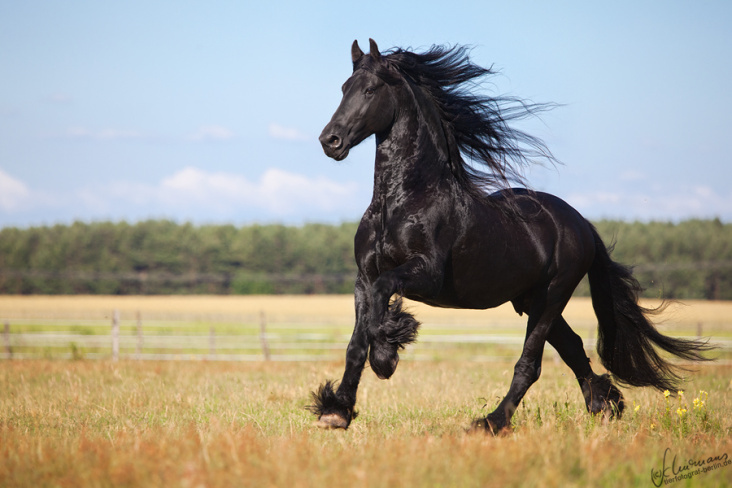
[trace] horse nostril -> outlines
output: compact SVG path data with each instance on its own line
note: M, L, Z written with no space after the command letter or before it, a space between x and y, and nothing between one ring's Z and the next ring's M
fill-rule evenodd
M330 147L334 149L337 149L341 147L342 143L341 138L334 134L332 134L328 136L326 140L326 144Z

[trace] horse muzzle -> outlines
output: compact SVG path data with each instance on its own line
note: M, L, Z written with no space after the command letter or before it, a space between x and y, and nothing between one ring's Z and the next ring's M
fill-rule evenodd
M343 138L333 131L326 127L320 136L319 139L324 151L327 156L332 158L337 161L340 161L346 158L350 150L350 146L344 142Z

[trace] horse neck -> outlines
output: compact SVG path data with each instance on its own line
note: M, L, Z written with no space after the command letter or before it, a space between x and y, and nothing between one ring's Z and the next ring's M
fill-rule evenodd
M400 92L400 109L397 117L388 132L377 136L377 144L374 181L374 198L381 198L416 190L423 186L429 188L452 177L449 167L449 156L448 145L436 107L432 104L418 86L406 85Z

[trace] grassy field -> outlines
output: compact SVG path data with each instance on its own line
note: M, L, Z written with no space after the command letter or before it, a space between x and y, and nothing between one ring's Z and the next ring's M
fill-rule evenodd
M676 455L675 470L694 461L720 458L701 467L711 469L675 486L730 486L732 466L723 465L732 455L732 372L729 366L705 366L690 378L681 397L671 397L646 389L626 389L627 412L622 420L605 423L586 415L578 387L566 367L547 363L541 380L532 388L516 414L513 433L501 439L464 432L472 418L486 414L506 389L513 365L458 362L405 362L390 381L379 381L367 370L359 394L360 415L348 431L320 431L313 426L313 418L305 409L309 392L325 378L341 374L341 363L257 363L57 361L32 360L0 362L0 486L227 486L460 486L652 486L652 472L663 472L666 448L666 474L672 479L672 458Z
M311 391L327 378L338 379L343 372L343 361L269 362L30 360L0 362L0 486L208 486L459 486L655 486L681 475L690 476L672 486L731 486L732 474L732 367L727 360L698 367L683 386L683 395L670 396L648 389L623 388L627 405L624 419L607 423L587 416L578 386L569 369L546 354L541 379L531 389L514 417L513 433L500 438L465 433L472 419L489 413L508 388L515 360L486 362L465 360L469 355L456 354L448 360L402 361L393 378L381 382L367 369L358 395L359 416L348 431L320 431L305 408ZM0 297L0 318L31 328L35 320L107 321L116 308L125 320L133 320L138 311L147 320L167 321L192 330L207 330L211 323L243 326L264 312L272 322L348 330L352 327L352 297ZM493 332L523 334L525 322L508 307L486 312L439 310L412 304L411 308L424 324L423 335L436 334L457 326L468 333ZM694 302L671 311L661 327L667 334L694 335L701 321L705 335L729 339L731 332L732 303ZM588 300L573 300L565 315L584 338L595 328Z

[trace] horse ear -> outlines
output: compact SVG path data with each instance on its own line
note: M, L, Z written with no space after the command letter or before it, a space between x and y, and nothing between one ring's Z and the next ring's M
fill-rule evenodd
M376 43L373 39L369 39L370 47L370 54L375 61L380 61L381 57L378 47Z
M364 54L362 50L360 48L356 39L354 41L351 48L352 63L353 61L354 65Z

